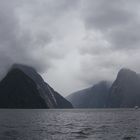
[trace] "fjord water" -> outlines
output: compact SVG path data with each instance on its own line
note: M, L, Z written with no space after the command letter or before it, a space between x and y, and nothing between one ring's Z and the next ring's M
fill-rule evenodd
M65 109L55 110L33 110L29 109L29 110L24 109L20 110L0 109L0 140L136 140L140 139L140 110L128 109L73 109L63 110Z

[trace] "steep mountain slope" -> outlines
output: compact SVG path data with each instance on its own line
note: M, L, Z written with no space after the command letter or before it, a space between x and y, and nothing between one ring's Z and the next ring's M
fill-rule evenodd
M111 89L110 87L108 102L108 107L129 107L140 106L140 75L135 72L128 69L121 69L118 74L116 79L112 85Z
M11 69L6 76L0 83L0 108L72 108L72 104L56 92L46 83L44 81L40 75L32 68L28 66L17 64L15 64Z
M103 81L99 83L90 88L85 89L74 93L68 96L67 96L66 100L67 99L71 102L74 107L79 108L102 108L106 107L109 88L110 87L110 83L105 81Z

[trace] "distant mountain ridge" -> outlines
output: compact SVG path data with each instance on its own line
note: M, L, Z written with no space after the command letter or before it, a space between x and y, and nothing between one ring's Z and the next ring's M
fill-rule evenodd
M16 64L12 66L7 75L5 77L0 83L0 108L72 108L72 107L71 103L51 88L42 78L36 71L36 70L31 67L24 65L18 64Z
M107 98L108 98L109 89L111 85L110 86L110 82L104 81L102 81L97 84L89 88L82 90L81 90L70 95L65 98L70 101L76 109L77 108L102 108L106 107Z
M140 75L133 71L129 69L124 68L119 71L116 79L111 86L108 86L104 83L103 85L102 82L99 83L90 88L79 91L72 94L67 97L68 100L72 103L74 107L79 108L119 108L123 107L122 108L126 107L127 108L131 107L140 106Z
M11 68L7 74L4 78L0 83L0 108L72 108L73 106L76 108L122 108L120 107L126 108L138 106L140 106L140 75L137 73L129 69L124 68L119 71L116 80L115 80L112 85L110 82L106 81L102 81L89 88L81 90L70 95L66 97L66 99L63 97L58 93L44 81L42 77L37 73L35 69L29 66L18 64L14 64Z

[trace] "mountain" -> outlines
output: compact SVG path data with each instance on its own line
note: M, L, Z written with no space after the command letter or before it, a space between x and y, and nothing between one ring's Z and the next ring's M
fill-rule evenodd
M118 74L116 79L112 85L109 92L108 103L108 107L114 108L125 107L129 107L140 106L140 75L133 71L128 69L121 69Z
M0 108L72 108L72 104L63 97L58 93L51 88L42 78L36 71L36 70L31 67L24 65L18 64L16 64L12 66L7 75L5 77L0 83Z
M97 84L92 87L82 90L79 91L69 95L65 98L70 101L75 108L102 108L106 107L107 101L110 85L110 83L106 81L103 81Z

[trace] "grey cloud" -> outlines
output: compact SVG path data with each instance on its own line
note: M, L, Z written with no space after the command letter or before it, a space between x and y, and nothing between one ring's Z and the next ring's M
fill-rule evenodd
M105 38L104 39L108 41L111 45L112 48L119 49L133 49L139 47L139 40L140 36L139 31L140 25L138 9L137 5L139 4L139 1L134 1L133 4L131 0L126 1L124 0L113 1L111 0L103 0L99 1L95 0L93 1L89 0L89 2L86 6L86 8L83 8L84 17L85 25L87 28L88 29L101 32ZM137 7L136 9L134 8Z
M46 1L29 1L31 2L25 1L21 1L21 4L18 0L13 0L12 4L7 0L4 1L0 0L0 62L1 66L0 71L0 77L5 74L9 67L14 63L21 63L33 66L34 67L38 70L43 71L47 69L53 65L52 62L53 59L58 59L62 57L57 57L57 53L53 47L48 47L52 42L53 39L51 35L51 31L47 32L47 28L49 28L48 24L47 23L51 24L51 23L55 21L56 20L52 21L51 20L51 17L57 18L58 14L63 13L64 8L69 9L69 7L72 7L72 1L70 2L65 1L67 0L63 0L57 4L55 0L51 1L49 0L45 2ZM40 22L40 19L46 18L44 16L45 14L47 21L45 26ZM41 10L43 9L42 8L47 9L46 12ZM28 13L31 19L28 21ZM35 27L33 23L34 22L36 22L36 23ZM37 18L37 14L38 14L40 18ZM45 3L47 7L43 6ZM30 8L31 10L33 12L30 12ZM44 13L39 13L42 11ZM33 22L32 23L30 20L32 20ZM47 15L49 18L47 19ZM27 14L26 12L27 9Z
M114 81L117 74L117 73L121 68L125 67L132 68L132 63L129 64L130 60L129 59L130 54L133 55L130 53L126 54L114 51L106 53L102 53L97 55L86 55L82 56L81 62L80 65L80 70L81 70L78 75L77 73L77 78L79 78L79 81L83 81L86 85L93 85L98 82L103 80Z
M1 75L5 74L9 67L14 63L22 63L34 65L35 64L36 66L35 62L32 57L29 53L30 50L27 46L29 42L28 40L24 38L25 36L20 34L20 30L19 26L18 21L14 12L14 7L11 6L14 6L7 3L2 3L1 1L0 7L1 5L0 12L0 32L0 58L1 56L0 62L1 66L0 75ZM26 38L28 38L27 35Z
M83 54L95 55L99 55L103 53L103 54L111 52L110 51L110 43L105 39L103 35L99 32L93 31L95 32L90 31L86 34L89 34L82 40L82 44L80 48L80 53Z
M122 49L132 49L139 48L140 46L140 24L135 23L130 25L127 26L127 25L121 28L117 29L116 29L113 31L109 33L107 37L111 44L115 46L115 48Z
M86 23L86 27L89 28L94 28L98 30L108 30L114 27L119 26L123 24L125 24L131 20L133 15L129 10L130 9L125 9L125 2L122 0L115 1L109 0L103 0L99 1L95 0L89 0L85 9L84 7L84 15ZM86 3L85 1L84 3Z
M50 83L54 88L65 95L71 92L96 83L101 80L114 80L117 72L120 68L125 67L131 68L139 72L140 68L138 63L140 50L139 48L140 42L139 43L140 33L139 6L140 2L137 0L93 0L35 0L13 0L11 4L8 0L0 1L0 65L1 63L0 72L0 78L13 63L21 63L33 66L44 75L46 81Z

